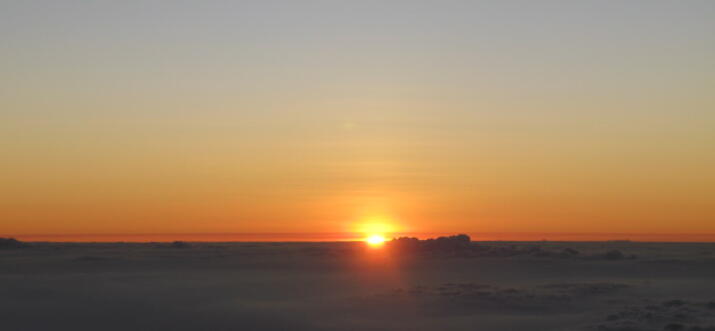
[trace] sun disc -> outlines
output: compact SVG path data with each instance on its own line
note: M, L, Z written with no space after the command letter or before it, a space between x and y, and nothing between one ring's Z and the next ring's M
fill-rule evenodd
M366 238L366 240L367 244L373 247L383 245L386 240L384 236L380 235L371 235Z

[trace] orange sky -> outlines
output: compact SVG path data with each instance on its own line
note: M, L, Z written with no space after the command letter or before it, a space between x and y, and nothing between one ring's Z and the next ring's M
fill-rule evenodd
M715 80L714 6L709 2L656 4L644 1L625 4L557 2L547 5L525 2L520 5L428 2L418 7L368 3L305 5L228 4L210 1L169 5L124 3L88 5L70 0L61 7L15 3L0 11L0 75L0 146L0 235L295 233L360 233L369 224L386 224L390 232L443 233L599 233L694 234L715 233Z

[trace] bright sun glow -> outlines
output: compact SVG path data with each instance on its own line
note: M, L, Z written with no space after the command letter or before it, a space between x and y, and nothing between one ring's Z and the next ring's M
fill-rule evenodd
M355 231L371 235L380 234L384 234L394 232L395 228L388 222L384 220L369 220L364 222L363 222L355 228Z
M366 238L366 242L371 246L379 246L383 244L386 240L384 236L380 235L371 235Z

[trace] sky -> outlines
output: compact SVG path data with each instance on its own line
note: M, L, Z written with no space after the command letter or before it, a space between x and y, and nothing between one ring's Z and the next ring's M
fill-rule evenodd
M307 233L370 232L715 233L715 1L60 1L4 0L0 4L0 234Z

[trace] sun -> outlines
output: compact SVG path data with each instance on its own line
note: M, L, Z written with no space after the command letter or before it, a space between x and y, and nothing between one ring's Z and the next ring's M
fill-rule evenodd
M374 234L369 236L365 239L365 240L368 245L373 247L377 247L383 245L387 239L383 236L378 234Z

